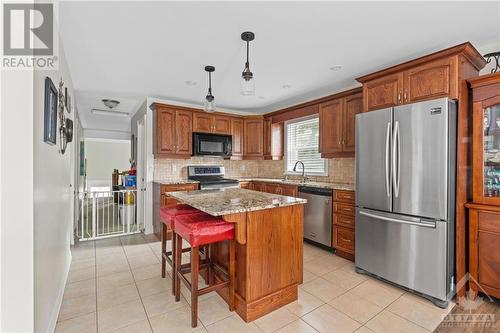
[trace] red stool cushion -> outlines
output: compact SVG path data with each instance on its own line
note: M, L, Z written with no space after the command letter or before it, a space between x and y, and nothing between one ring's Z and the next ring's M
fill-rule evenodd
M176 217L179 216L189 214L206 214L199 210L192 207L188 205L182 204L178 204L172 207L160 207L160 217L161 221L174 230L174 222Z
M231 240L235 238L235 228L234 223L230 223L225 221L219 217L195 215L192 214L188 215L184 215L176 217L175 225L176 229L176 233L180 235L184 239L189 242L192 247L194 247L214 243L226 240Z

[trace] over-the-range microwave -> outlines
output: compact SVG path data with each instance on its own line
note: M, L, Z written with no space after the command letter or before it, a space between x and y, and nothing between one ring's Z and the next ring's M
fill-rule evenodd
M211 134L205 133L199 133L193 132L193 156L213 156L230 157L232 153L232 136L230 135Z

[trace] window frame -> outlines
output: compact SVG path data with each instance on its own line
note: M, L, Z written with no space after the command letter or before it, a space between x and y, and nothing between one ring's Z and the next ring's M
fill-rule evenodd
M319 130L319 114L317 113L315 114L306 116L292 119L288 120L284 122L284 175L294 176L302 174L302 170L296 172L291 171L293 170L288 170L288 125L299 122L305 121L316 118L318 119L318 132ZM306 176L323 176L328 177L328 159L319 157L324 161L324 172L307 172L307 168L304 174ZM318 137L318 153L319 151L319 147L320 141Z

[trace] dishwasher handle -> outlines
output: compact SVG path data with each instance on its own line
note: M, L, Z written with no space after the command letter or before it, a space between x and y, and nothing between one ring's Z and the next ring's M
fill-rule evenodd
M299 186L298 188L298 192L300 193L304 193L316 195L331 197L333 196L332 189L327 188L323 188L308 186Z

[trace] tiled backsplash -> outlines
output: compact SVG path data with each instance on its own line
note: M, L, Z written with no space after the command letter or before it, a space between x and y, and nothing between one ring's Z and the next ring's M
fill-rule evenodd
M230 178L247 177L276 178L284 177L284 161L268 161L270 160L256 161L252 160L238 161L225 160L216 157L212 158L208 157L193 157L187 160L175 159L155 159L155 166L154 179L158 180L187 178L187 166L197 164L221 164L225 166L226 177ZM346 183L354 184L355 180L355 162L354 158L328 159L328 176L319 177L309 177L316 181Z

